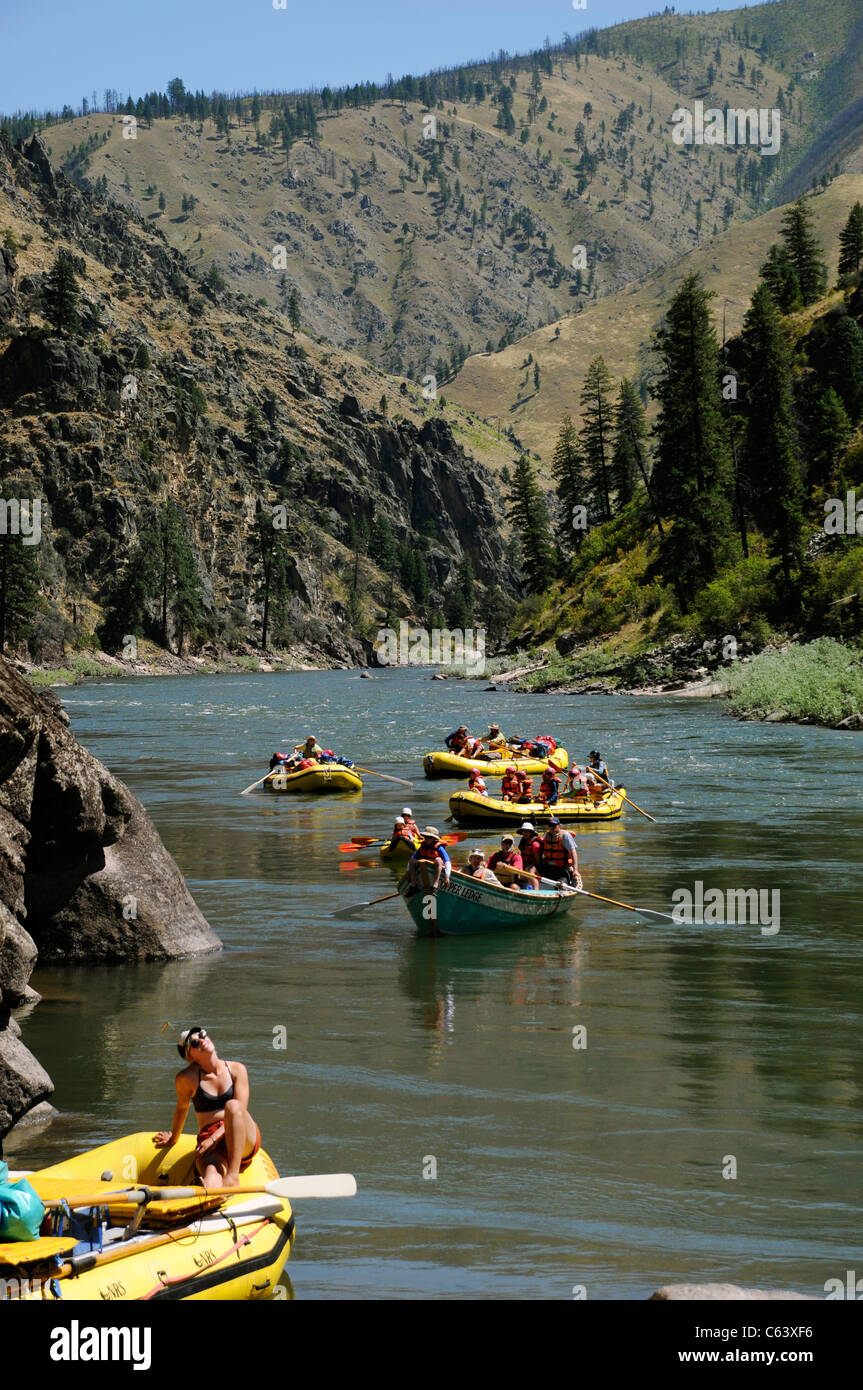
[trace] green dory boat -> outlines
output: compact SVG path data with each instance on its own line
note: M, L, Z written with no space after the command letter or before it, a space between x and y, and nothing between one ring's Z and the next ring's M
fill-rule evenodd
M448 883L442 878L436 897L429 896L434 873L430 866L420 865L420 874L425 886L410 887L406 878L399 884L399 891L420 935L429 936L479 934L512 927L528 927L557 914L569 911L581 895L571 891L525 890L494 885L454 869Z

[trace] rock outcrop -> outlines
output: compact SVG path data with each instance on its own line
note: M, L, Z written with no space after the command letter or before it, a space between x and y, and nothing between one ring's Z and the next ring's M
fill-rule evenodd
M38 954L43 962L68 963L166 960L217 951L221 945L200 912L144 808L131 792L76 740L56 696L37 693L8 662L0 658L0 1138L20 1116L52 1092L51 1080L23 1045L10 1010L36 998L28 982Z

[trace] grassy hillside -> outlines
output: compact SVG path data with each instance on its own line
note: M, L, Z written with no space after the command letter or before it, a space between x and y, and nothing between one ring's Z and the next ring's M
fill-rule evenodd
M747 218L770 187L808 145L815 115L809 92L798 86L785 122L781 155L767 163L750 150L698 147L682 151L671 141L669 119L678 102L699 99L722 106L769 106L789 79L750 43L724 40L718 62L712 38L682 60L654 66L617 54L555 55L551 73L505 63L484 99L447 103L428 113L419 102L382 100L368 107L320 115L318 140L298 140L287 154L268 132L281 103L264 97L256 130L249 101L224 136L211 121L161 120L139 124L135 139L123 140L121 116L97 115L52 125L45 133L55 161L145 213L195 265L216 262L235 287L274 306L297 286L308 330L393 370L420 377L460 349L493 347L633 282L691 249L716 228ZM501 87L512 93L513 133L499 128ZM573 246L584 245L589 262L580 286L573 283ZM424 138L424 115L435 116L438 139ZM272 264L274 246L285 246L285 270ZM194 211L183 212L183 197L196 199Z
M505 425L511 424L527 448L537 454L547 468L563 414L576 416L585 373L592 358L602 353L614 377L650 378L652 371L651 337L673 292L687 274L697 270L715 295L714 308L720 326L724 312L728 338L739 330L768 248L779 237L782 209L777 209L723 233L647 277L643 283L608 296L580 312L525 337L500 353L472 355L446 394L486 419L500 416ZM863 198L863 175L842 175L811 200L816 229L824 247L830 275L835 280L838 257L837 234L855 200ZM534 388L533 366L524 366L529 355L540 366L541 389Z

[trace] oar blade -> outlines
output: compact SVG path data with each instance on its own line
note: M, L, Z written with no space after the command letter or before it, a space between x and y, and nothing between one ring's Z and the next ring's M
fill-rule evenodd
M357 1189L356 1179L351 1173L291 1176L275 1180L266 1185L266 1193L293 1201L311 1199L324 1199L350 1197L356 1195Z

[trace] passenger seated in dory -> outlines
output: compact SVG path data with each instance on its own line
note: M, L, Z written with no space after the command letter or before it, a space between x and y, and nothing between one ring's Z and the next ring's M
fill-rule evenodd
M492 885L503 886L495 875L486 864L484 852L476 847L469 855L468 867L466 871L469 875Z

